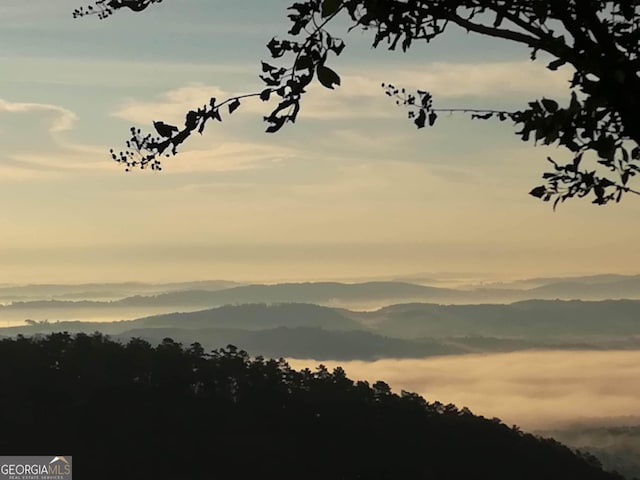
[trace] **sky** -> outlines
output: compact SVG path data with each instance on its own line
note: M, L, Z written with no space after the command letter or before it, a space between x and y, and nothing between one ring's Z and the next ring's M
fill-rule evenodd
M260 60L270 60L265 43L286 33L288 0L167 0L138 15L124 10L102 22L94 17L73 20L71 13L83 0L4 0L0 6L0 145L0 283L116 281L167 281L223 278L244 281L262 281L376 278L409 274L451 272L489 278L514 278L603 273L638 273L640 198L628 196L621 204L598 208L586 200L573 200L556 210L528 195L547 167L546 157L567 158L564 152L519 141L509 123L472 121L463 115L441 117L433 128L418 130L381 90L381 81L431 91L436 107L518 108L543 95L566 102L570 70L546 71L544 61L530 63L526 49L454 30L430 45L416 44L408 54L371 49L369 32L347 31L348 23L339 21L329 29L348 43L342 56L327 63L342 76L342 85L334 92L314 83L303 100L298 121L275 134L264 133L269 104L249 100L221 124L210 124L203 136L185 142L178 156L164 160L163 172L139 171L128 172L110 159L109 148L122 149L132 124L150 132L154 119L182 125L185 112L208 102L209 97L261 91Z

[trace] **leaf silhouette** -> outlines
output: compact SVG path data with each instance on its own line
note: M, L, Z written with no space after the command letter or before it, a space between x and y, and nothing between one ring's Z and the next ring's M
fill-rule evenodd
M236 99L234 99L230 104L229 102L228 108L229 114L231 114L241 105L240 100Z
M330 68L323 65L319 65L317 69L317 74L319 82L324 86L329 89L334 89L334 85L341 85L341 80L338 74Z

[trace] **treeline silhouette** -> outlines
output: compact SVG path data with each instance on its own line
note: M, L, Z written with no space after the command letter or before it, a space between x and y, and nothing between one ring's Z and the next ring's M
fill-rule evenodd
M554 440L538 438L498 421L473 415L468 409L428 401L413 393L394 394L385 382L351 381L341 368L295 371L283 360L253 358L234 346L206 353L198 343L185 347L167 338L157 347L137 338L120 344L99 333L71 335L65 332L38 337L22 337L0 340L0 450L6 454L72 454L77 478L106 479L265 479L480 479L484 480L549 479L622 479L618 474L604 473L594 457L575 453Z

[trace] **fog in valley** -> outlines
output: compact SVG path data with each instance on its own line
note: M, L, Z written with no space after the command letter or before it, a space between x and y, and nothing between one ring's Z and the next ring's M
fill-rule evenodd
M497 417L509 425L517 425L524 430L546 437L552 437L572 447L593 453L606 467L623 473L629 478L637 478L640 472L640 351L533 351L491 354L477 354L446 356L421 359L383 359L376 361L322 361L330 370L340 365L350 378L367 379L370 383L382 379L398 393L402 390L419 393L429 402L453 403L459 407L466 406L474 413L489 418ZM294 368L316 368L320 362L314 360L287 359Z
M640 351L528 351L510 353L458 355L419 359L382 359L374 362L356 361L322 361L330 370L340 365L352 379L384 380L397 391L405 390L418 393L428 400L468 407L475 413L489 418L498 417L508 424L516 424L529 431L554 429L579 422L600 424L604 417L638 417L630 420L640 425ZM294 368L315 368L319 362L313 360L287 359Z

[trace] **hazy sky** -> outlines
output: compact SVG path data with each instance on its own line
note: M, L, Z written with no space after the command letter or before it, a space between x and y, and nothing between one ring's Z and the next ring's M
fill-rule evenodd
M630 196L620 205L602 208L577 199L556 211L527 195L547 166L545 156L561 158L564 153L519 142L509 124L470 121L464 117L441 118L435 128L417 131L379 88L382 81L432 90L437 106L478 106L515 108L543 95L566 99L568 70L553 73L527 61L527 51L455 31L432 45L418 45L407 55L370 50L368 33L346 32L342 23L332 30L348 42L342 57L329 63L341 74L343 85L334 93L314 84L303 101L299 122L275 135L265 134L261 118L270 108L259 101L247 102L223 124L211 124L203 136L185 144L180 155L165 161L163 173L126 172L109 158L108 148L122 148L131 124L149 129L153 120L181 123L184 112L215 97L260 90L259 61L268 59L267 40L286 33L288 0L168 0L140 15L124 11L103 22L94 17L74 21L70 14L83 0L4 0L0 6L1 75L0 80L0 282L159 280L221 278L247 280L350 278L422 272L483 272L515 277L572 273L637 273L640 199Z

